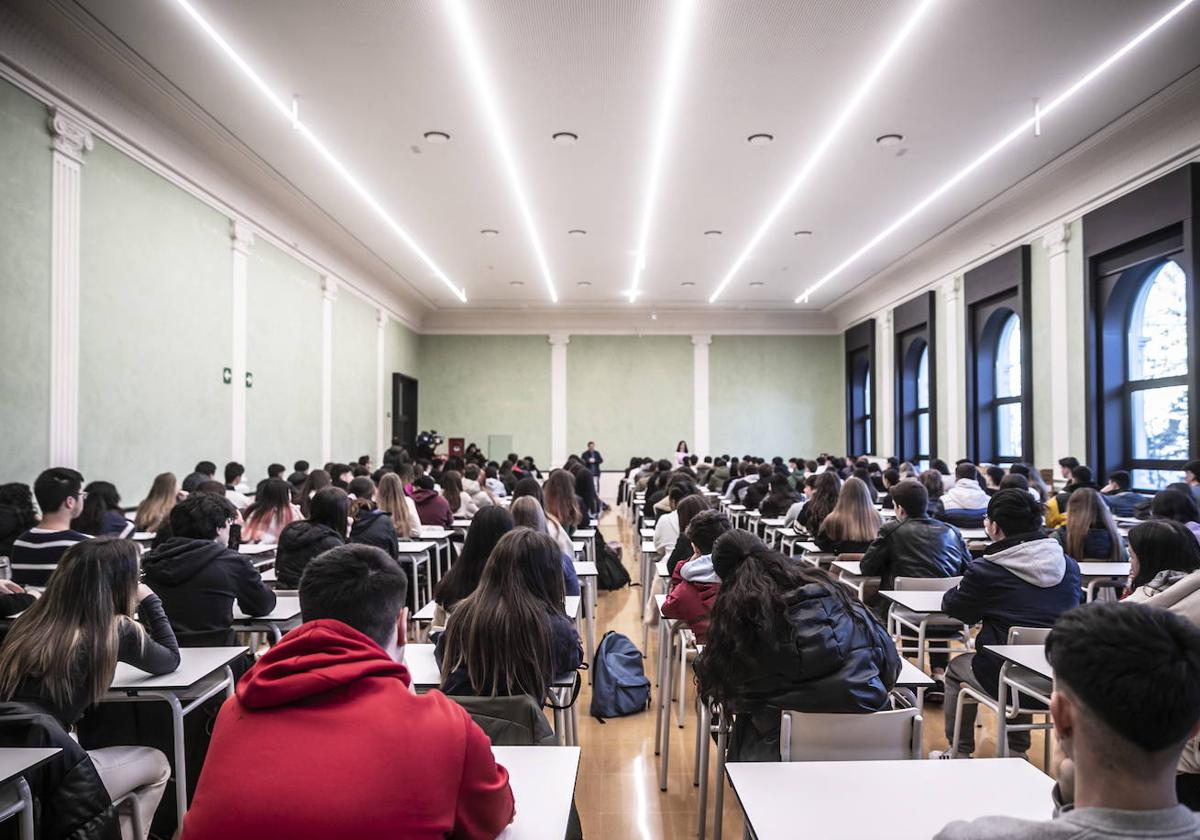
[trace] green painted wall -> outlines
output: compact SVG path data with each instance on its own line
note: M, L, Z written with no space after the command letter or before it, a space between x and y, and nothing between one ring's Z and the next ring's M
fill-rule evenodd
M392 436L392 420L393 374L399 373L414 378L419 378L420 339L417 333L389 317L385 330L384 365L384 418L385 444L389 444Z
M222 383L222 368L230 364L231 262L229 220L100 140L84 163L81 201L80 468L86 478L112 480L129 503L136 503L149 487L154 474L166 468L185 475L199 459L224 462L229 457L231 417L229 386Z
M692 344L689 336L571 336L567 351L567 451L582 452L588 440L595 440L608 469L624 468L632 456L669 457L681 438L694 445Z
M338 295L333 308L332 457L335 462L348 463L369 452L377 459L381 453L374 453L376 440L377 309L343 289Z
M445 437L463 437L486 448L488 435L512 435L513 447L522 455L531 455L541 467L550 464L550 346L546 336L502 336L426 335L419 338L420 360L418 424L420 430L435 429ZM599 397L617 398L600 390ZM508 453L489 453L501 458Z
M845 446L845 401L843 336L715 336L709 349L710 435L713 453L814 457L821 452L840 452Z
M273 461L290 467L294 461L302 458L316 464L321 462L322 295L319 274L264 240L256 240L247 257L247 370L253 374L253 385L246 393L246 481L252 485L266 475L266 466Z
M46 465L48 453L49 406L49 356L50 216L51 159L46 107L9 84L0 80L0 301L0 357L8 360L0 372L0 481L31 482Z

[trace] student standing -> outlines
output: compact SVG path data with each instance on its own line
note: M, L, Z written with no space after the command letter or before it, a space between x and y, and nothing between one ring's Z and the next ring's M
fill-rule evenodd
M45 586L65 551L78 542L88 539L88 535L73 529L71 524L82 512L86 496L83 490L83 476L76 471L66 468L52 468L41 472L34 484L34 494L43 513L38 525L24 532L14 540L10 561L12 579L23 586Z

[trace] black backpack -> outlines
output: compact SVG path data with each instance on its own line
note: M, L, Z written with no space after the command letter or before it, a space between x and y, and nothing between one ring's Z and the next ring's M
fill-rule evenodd
M596 539L596 553L597 581L599 588L608 591L616 590L622 588L630 583L631 577L613 550L601 539Z

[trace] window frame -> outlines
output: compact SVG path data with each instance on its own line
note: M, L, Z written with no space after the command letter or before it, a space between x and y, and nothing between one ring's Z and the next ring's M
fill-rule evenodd
M874 319L869 319L844 331L846 420L846 436L847 452L855 454L876 454L876 446L878 403L878 377L876 373L876 325Z
M917 464L938 458L937 433L937 412L936 293L927 292L893 309L892 316L895 339L893 363L895 382L895 453L898 460ZM925 408L920 408L917 386L921 355L928 352L928 400ZM928 416L928 452L920 452L920 415Z

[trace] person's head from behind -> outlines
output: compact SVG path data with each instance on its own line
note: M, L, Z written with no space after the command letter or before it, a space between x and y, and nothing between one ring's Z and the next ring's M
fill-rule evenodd
M259 485L251 516L255 517L273 514L279 514L290 508L292 497L292 486L282 479L267 479Z
M1190 485L1200 484L1200 460L1191 460L1186 463L1184 467L1184 478L1186 483Z
M102 532L107 514L111 512L121 513L121 499L116 487L112 483L105 481L94 481L87 484L84 489L84 505L75 525L76 529L84 533L97 535Z
M514 486L512 493L512 499L515 500L526 497L530 497L536 500L540 508L544 503L544 498L541 484L535 479L531 477L519 479Z
M1151 504L1151 513L1156 518L1170 519L1177 522L1184 523L1194 522L1200 519L1200 514L1194 497L1189 493L1176 489L1169 488L1156 493Z
M1083 486L1073 491L1069 497L1066 510L1067 518L1065 547L1067 554L1077 560L1092 559L1119 561L1121 538L1108 506L1095 488ZM1084 553L1085 545L1089 531L1102 530L1108 532L1111 549L1110 556L1095 558L1086 558Z
M885 488L889 489L893 487L901 481L900 473L898 469L890 467L882 472L882 480Z
M787 475L779 473L775 473L771 478L769 482L769 492L771 496L780 498L790 496L791 492L791 485Z
M224 468L224 483L228 486L235 486L240 483L245 471L244 466L236 461L231 461L226 464Z
M938 499L942 497L945 487L942 473L940 473L935 470L927 470L920 473L917 480L924 486L930 499Z
M1068 457L1060 458L1058 462L1061 476L1066 479L1070 479L1074 469L1080 465L1079 459L1069 455Z
M90 700L97 701L107 690L115 670L118 654L118 627L121 622L131 622L138 601L139 551L134 542L106 536L76 543L63 554L42 595L10 627L0 656L0 697L10 700L22 681L32 678L58 703L67 706L80 678L77 656L86 656L92 683L85 687Z
M548 526L544 511L539 501L532 495L515 499L510 503L509 511L516 526L529 528L540 533L548 533Z
M301 473L305 473L309 470L310 464L305 460L296 460L293 466L294 472Z
M923 483L913 479L905 479L895 484L890 491L894 502L897 519L918 518L923 518L927 515L928 493Z
M278 463L271 463L267 469L267 478L274 479L282 478L286 470L285 465Z
M1174 796L1176 767L1185 742L1200 730L1200 628L1174 613L1141 604L1100 602L1086 604L1062 615L1045 641L1046 656L1056 675L1050 709L1061 749L1080 766L1086 766L1095 791L1114 790L1113 782L1121 778L1136 779L1139 786L1157 784Z
M445 608L451 608L476 589L482 576L483 570L493 550L501 538L516 527L513 516L501 506L488 506L481 509L471 521L460 556L451 569L438 584L434 592L434 599ZM531 506L535 502L527 497L524 501ZM542 523L544 531L544 517Z
M1010 537L1033 532L1041 528L1044 514L1043 505L1028 493L1015 489L1003 489L992 496L987 507L987 514L984 521L985 529L993 540L1000 540Z
M1071 474L1071 483L1077 486L1084 487L1090 487L1094 485L1093 474L1090 468L1086 466L1081 465L1072 469Z
M405 607L407 595L407 578L402 568L385 552L377 547L358 544L348 544L324 552L306 565L299 584L299 599L303 621L336 620L367 636L398 662L406 635L407 611Z
M33 493L29 486L20 482L0 483L0 507L4 507L9 509L13 518L14 526L21 531L34 526L37 522L37 513L33 503Z
M1104 489L1106 493L1129 492L1132 486L1130 473L1125 470L1117 470L1109 473L1108 482Z
M1189 573L1200 569L1200 545L1190 530L1182 524L1170 519L1154 519L1139 524L1129 531L1130 587L1134 588L1147 584L1162 572L1171 571Z
M376 486L373 480L367 476L360 476L354 478L350 483L347 491L349 495L354 496L356 500L368 502L373 504L376 493Z
M350 500L348 494L340 488L326 487L316 493L309 502L307 520L314 525L322 525L331 529L345 540L347 533L348 519L350 508Z
M978 469L975 464L969 461L960 462L956 467L955 474L955 480L978 480Z
M84 506L83 485L83 476L77 471L67 468L56 467L45 470L36 479L33 488L33 492L44 517L51 515L62 516L68 519L74 519L80 515Z
M680 533L685 533L688 526L695 516L710 509L708 503L703 495L697 493L685 497L677 504L676 509Z
M999 466L993 465L987 467L985 471L985 475L988 487L994 489L998 489L1005 476L1005 471Z
M196 464L194 471L194 473L206 476L210 478L214 478L217 471L217 467L215 463L208 461L201 461Z
M667 490L667 497L669 506L672 510L676 510L680 502L689 496L698 494L699 492L695 484L686 476L676 476L669 484Z
M866 482L856 477L852 477L843 482L838 499L832 511L822 522L821 529L832 539L859 542L869 542L877 536L882 523L879 515L873 505L873 495Z
M732 530L732 525L728 516L720 511L711 509L706 509L693 516L687 525L684 534L691 543L698 556L711 555L716 540L724 534Z
M173 537L212 541L222 544L228 544L230 527L237 517L238 513L236 508L226 497L205 493L193 493L172 508L168 517Z
M222 482L214 480L203 481L196 485L193 493L211 494L225 497L227 493L227 488Z
M998 489L1016 489L1028 492L1030 488L1028 480L1026 476L1018 473L1010 473L1000 481Z

